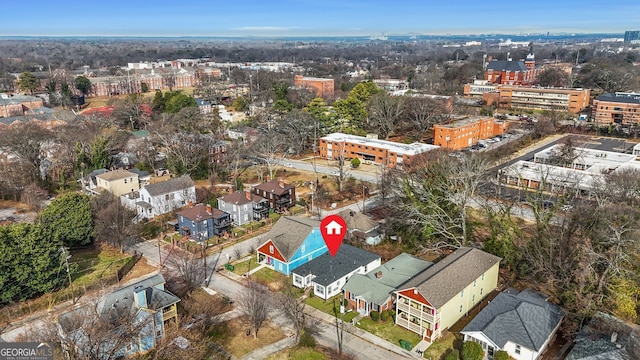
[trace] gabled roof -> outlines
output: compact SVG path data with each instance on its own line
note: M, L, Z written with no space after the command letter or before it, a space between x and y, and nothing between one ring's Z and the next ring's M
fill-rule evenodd
M303 276L311 274L315 276L314 282L324 286L327 286L355 270L370 263L377 259L381 259L379 255L369 252L347 244L342 244L335 257L331 256L328 252L309 262L299 267L291 272Z
M487 70L510 71L526 71L528 70L523 61L518 61L495 60L490 62L487 66Z
M179 212L176 214L190 220L196 220L201 221L207 219L214 218L219 218L224 215L228 215L227 213L218 209L212 207L209 209L211 212L207 211L207 206L201 204L197 204L196 206L190 207Z
M439 308L445 304L458 293L489 269L500 261L501 258L475 248L461 247L431 267L416 276L404 285L403 289L416 287L421 293L435 308Z
M267 200L262 197L252 193L248 191L236 191L232 193L221 197L220 197L224 202L239 205L241 205L253 202L254 203L258 203Z
M175 178L170 179L165 181L153 184L147 185L145 188L151 196L156 196L173 192L190 188L195 186L193 181L188 174L183 176Z
M540 351L545 342L552 334L564 316L562 309L557 305L546 301L546 296L532 290L519 291L514 289L507 289L494 298L461 332L481 332L495 344L501 348L509 341L535 351Z
M402 253L389 261L364 275L358 274L354 274L345 285L343 289L363 298L368 302L372 302L376 304L382 304L388 297L392 293L412 278L432 265L431 262L417 258L406 253Z
M291 260L292 257L305 240L313 230L319 231L320 222L309 218L289 216L283 216L278 221L266 235L265 238L271 240L287 262Z
M346 209L337 214L344 219L348 229L351 230L358 230L366 233L380 226L377 222L361 212L357 212L352 210Z
M139 178L149 177L150 175L151 174L147 171L144 171L137 168L132 168L127 171L129 171L138 175Z
M640 360L640 326L625 322L625 321L601 312L597 312L590 321L589 324L583 327L575 340L575 344L571 351L566 358L568 360Z
M277 195L281 195L287 193L291 189L295 189L295 186L287 184L282 181L276 180L271 180L263 183L257 186L256 185L256 189L270 193L273 193Z

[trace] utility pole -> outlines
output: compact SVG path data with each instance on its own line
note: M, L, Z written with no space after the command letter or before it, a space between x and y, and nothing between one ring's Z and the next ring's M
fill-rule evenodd
M363 200L362 213L365 214L365 189L368 189L365 185L363 180L363 185L362 183L363 189Z
M72 284L72 280L71 278L69 264L68 260L71 256L68 252L66 248L62 247L60 249L65 260L65 263L68 276L69 285L71 292L72 297L72 301L75 305L75 297Z
M339 309L340 313L340 323L338 320L338 315L336 311L335 302L335 297L333 301L336 323L336 331L338 346L338 350L339 354L342 354L343 339L344 321L344 313L345 311L343 303L343 299L340 299L340 305Z

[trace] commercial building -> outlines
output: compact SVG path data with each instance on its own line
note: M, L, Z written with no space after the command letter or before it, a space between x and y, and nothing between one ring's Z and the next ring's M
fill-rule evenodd
M637 31L625 31L624 42L627 43L635 44L640 43L640 30L635 30Z
M499 86L495 92L486 93L482 96L488 106L495 104L500 108L509 109L527 109L542 110L567 111L576 114L589 106L590 98L590 89L541 88L537 87L532 87L508 86Z
M330 79L311 77L305 77L301 75L296 75L294 78L294 86L301 88L307 88L313 90L318 97L327 98L334 98L334 80Z
M592 111L593 119L597 125L604 125L613 123L622 125L635 124L640 124L640 93L633 93L618 92L614 93L607 93L600 96L593 100Z
M504 134L508 129L508 122L496 120L491 117L469 117L457 120L447 124L437 124L433 126L434 130L434 135L433 139L434 145L442 147L451 150L459 150L476 144L478 140L482 140Z
M351 159L357 157L366 162L370 162L386 166L390 168L405 169L409 168L416 157L439 147L437 146L421 143L404 144L395 142L339 133L332 133L320 139L320 156L325 159L336 159L343 156L346 159Z
M488 93L496 92L498 88L498 85L489 83L487 80L474 80L474 83L464 84L464 96L474 98L481 99L483 98L483 94Z

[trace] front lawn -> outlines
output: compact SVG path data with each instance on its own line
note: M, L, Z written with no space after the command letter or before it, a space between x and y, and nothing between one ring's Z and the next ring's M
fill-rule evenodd
M445 354L449 352L454 349L454 343L456 340L456 336L452 333L448 333L434 342L433 342L428 349L424 351L424 358L439 359L443 358Z
M253 255L250 259L243 261L235 263L233 263L234 268L233 272L238 275L243 275L252 269L256 269L259 265L257 261L257 257Z
M246 316L242 316L219 324L213 327L213 331L209 334L215 343L237 358L239 358L255 350L276 342L286 337L277 327L272 325L268 319L258 332L258 337L254 339L253 334L247 335L247 331L250 327Z
M268 287L272 290L277 291L281 290L285 284L291 280L284 275L276 271L266 267L250 275L250 279L258 282Z
M270 356L266 360L326 360L330 359L320 351L310 348L299 347L299 348L286 349Z
M388 341L396 346L400 346L400 340L408 341L413 346L417 345L421 340L421 337L417 334L394 324L394 322L391 318L385 321L374 322L369 316L361 319L357 322L356 326L381 338ZM436 356L434 359L438 359Z
M342 295L340 294L329 299L325 302L322 298L315 296L305 299L306 304L334 317L337 312L339 315L339 308L340 300L342 300ZM353 310L349 312L345 312L344 317L344 322L349 322L359 314ZM335 300L335 309L334 306L334 298Z

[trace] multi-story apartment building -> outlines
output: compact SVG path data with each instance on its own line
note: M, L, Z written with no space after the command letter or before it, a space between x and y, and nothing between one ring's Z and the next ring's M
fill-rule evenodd
M312 89L318 97L327 98L334 98L334 80L330 79L310 77L305 77L301 75L296 75L294 78L294 87L307 88Z
M34 110L43 106L43 99L34 96L22 95L12 95L4 93L0 95L0 117L5 117L22 116Z
M543 110L566 111L576 114L580 112L589 106L590 98L590 89L541 88L535 87L525 87L505 85L497 88L496 92L487 93L483 94L483 100L489 105L496 104L499 108L512 109L528 109Z
M143 92L143 85L149 90L161 90L178 89L197 85L200 74L199 70L195 68L183 68L177 69L176 68L158 68L134 70L128 71L127 75L120 75L101 77L91 77L90 80L92 84L91 96L109 96Z
M253 188L253 193L264 198L269 202L269 206L277 212L284 212L296 204L296 187L281 180L270 180L258 185Z
M412 162L419 156L427 152L439 148L437 146L421 143L404 144L395 142L339 133L332 133L320 139L320 157L331 160L340 158L351 159L357 157L362 160L372 162L392 168L405 169L409 168Z
M601 95L593 100L592 111L592 115L594 120L597 125L601 125L614 123L623 125L634 124L640 124L640 97L640 93L633 93L617 92L613 94L609 93Z
M446 124L438 124L433 126L434 130L433 144L450 150L459 150L474 145L479 141L503 134L508 130L508 122L495 120L494 118L480 117L468 117Z

